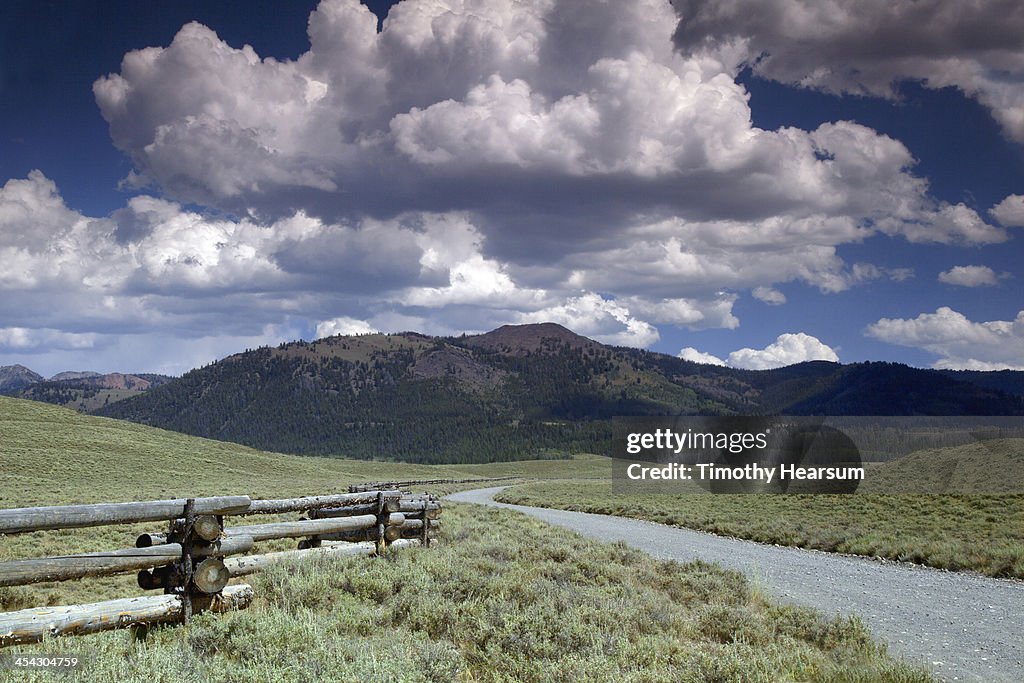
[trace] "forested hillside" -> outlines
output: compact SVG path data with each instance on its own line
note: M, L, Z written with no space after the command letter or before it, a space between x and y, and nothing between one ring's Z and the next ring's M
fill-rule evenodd
M751 413L897 415L1024 414L1024 398L931 372L887 363L843 365L816 361L762 373L696 364L667 355L602 345L554 324L506 326L484 335L437 339L414 333L329 338L246 351L194 371L143 394L102 407L97 413L189 433L284 452L420 462L474 462L560 456L573 452L608 452L612 416Z

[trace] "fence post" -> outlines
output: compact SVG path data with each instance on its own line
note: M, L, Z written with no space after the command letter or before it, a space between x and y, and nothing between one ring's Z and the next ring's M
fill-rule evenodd
M429 528L430 522L428 514L428 509L429 499L426 496L422 501L422 517L423 523L421 529L421 547L429 547L430 543L429 532Z
M182 623L188 623L193 615L196 601L200 599L201 605L206 603L205 597L221 592L229 578L220 550L223 527L223 515L195 515L194 499L188 498L184 507L182 520L171 520L167 540L181 544L182 552L181 558L166 572L154 571L153 578L161 576L165 594L177 594L182 600ZM198 543L203 545L201 554L205 556L197 566L195 559ZM140 586L146 577L140 576Z
M194 506L194 498L186 501L181 543L182 547L182 599L183 605L182 622L187 624L192 616L191 584L193 576L192 539L195 521Z
M386 549L385 529L390 515L386 508L384 495L383 491L378 491L377 496L377 500L376 551L378 555L382 555Z

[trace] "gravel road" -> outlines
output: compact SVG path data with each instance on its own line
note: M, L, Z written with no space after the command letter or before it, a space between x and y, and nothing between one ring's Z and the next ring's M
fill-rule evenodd
M855 614L861 617L877 637L889 643L890 651L926 666L942 680L1024 683L1024 582L995 579L894 563L882 563L862 558L760 544L638 520L610 516L497 503L492 497L506 486L459 492L447 497L451 501L489 505L516 510L598 540L623 542L659 558L686 561L700 559L741 571L756 582L765 593L788 602L811 606L827 614Z

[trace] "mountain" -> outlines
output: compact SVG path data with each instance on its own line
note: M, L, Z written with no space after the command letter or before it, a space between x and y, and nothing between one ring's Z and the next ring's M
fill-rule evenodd
M113 373L103 374L91 371L67 371L56 374L48 380L22 366L8 366L23 370L22 376L27 380L5 388L0 384L0 393L18 397L70 407L82 412L91 412L111 403L140 394L173 379L166 375ZM8 368L0 368L1 377Z
M482 335L436 338L415 333L336 336L310 342L302 341L238 353L133 397L99 408L96 413L188 433L283 452L434 463L508 460L584 451L607 453L613 415L737 414L932 415L1023 415L1024 398L937 372L888 363L840 364L816 361L768 371L751 371L697 364L668 355L601 344L551 323L502 327Z
M23 388L32 384L43 380L43 377L24 366L18 364L9 366L0 366L0 394L15 394Z
M553 353L562 348L581 350L601 347L599 343L574 333L563 326L553 323L541 323L522 325L506 325L484 334L466 337L461 340L464 345L473 348L519 356L528 355L535 352Z
M68 380L78 380L99 377L100 373L92 371L64 371L51 376L48 381L54 381L56 382Z

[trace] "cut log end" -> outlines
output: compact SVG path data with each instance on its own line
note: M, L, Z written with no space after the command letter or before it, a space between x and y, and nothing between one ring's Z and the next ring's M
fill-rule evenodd
M216 516L210 515L200 515L195 520L193 527L193 532L202 539L209 542L215 541L222 534L222 527Z
M205 558L196 568L193 575L193 582L200 591L207 594L214 594L220 592L228 583L230 576L223 560L215 558Z
M166 533L143 533L137 537L135 545L136 548L146 548L168 543L168 537Z

